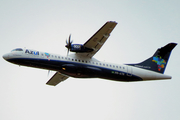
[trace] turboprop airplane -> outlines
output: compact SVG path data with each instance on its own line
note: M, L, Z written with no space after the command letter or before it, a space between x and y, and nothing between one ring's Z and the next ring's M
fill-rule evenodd
M100 78L112 80L117 81L131 82L138 81L155 80L166 79L171 79L171 76L164 74L172 49L178 44L174 43L170 43L158 49L154 54L154 55L144 61L137 64L126 64L122 65L104 62L98 60L93 57L100 49L106 41L110 35L110 34L117 24L116 22L112 21L108 21L88 40L83 44L72 44L71 35L70 35L68 40L66 40L67 46L64 46L68 48L68 54L70 50L71 52L76 52L70 55L65 56L44 52L29 49L25 49L19 48L12 50L10 53L3 55L3 58L9 62L20 65L38 68L56 71L56 72L50 79L46 84L54 86L70 77L81 78Z

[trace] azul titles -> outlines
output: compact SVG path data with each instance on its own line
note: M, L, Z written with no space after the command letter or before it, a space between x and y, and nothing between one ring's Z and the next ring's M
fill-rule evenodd
M26 49L25 53L31 54L34 55L39 55L39 51L34 51Z

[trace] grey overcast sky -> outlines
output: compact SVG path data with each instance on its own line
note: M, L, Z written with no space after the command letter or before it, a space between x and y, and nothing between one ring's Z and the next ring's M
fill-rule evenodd
M10 52L12 49L21 47L65 55L66 54L65 41L71 33L74 43L83 43L87 40L107 21L117 21L118 24L105 44L101 49L94 57L99 60L121 64L126 63L137 63L142 61L153 55L156 50L170 42L180 43L180 0L103 0L99 1L95 0L32 0L28 1L20 0L0 0L0 55ZM178 44L172 52L165 74L173 76L171 80L152 81L128 83L122 82L117 82L99 79L80 79L70 78L55 87L49 86L45 84L55 72L53 71L48 75L48 71L44 70L14 65L5 61L2 57L0 60L0 115L0 120L176 120L180 119L180 80L179 74L180 48Z

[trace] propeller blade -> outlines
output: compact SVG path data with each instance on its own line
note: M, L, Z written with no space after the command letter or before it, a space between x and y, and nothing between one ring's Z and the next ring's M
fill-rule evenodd
M68 57L69 52L69 48L68 47L67 55Z
M71 33L69 36L69 42L70 44L71 37Z
M68 40L66 38L66 44L68 44Z
M68 41L66 38L66 43L65 47L68 49L67 53L67 57L68 55L71 47L71 43L72 45L73 41L71 41L71 35L70 33Z

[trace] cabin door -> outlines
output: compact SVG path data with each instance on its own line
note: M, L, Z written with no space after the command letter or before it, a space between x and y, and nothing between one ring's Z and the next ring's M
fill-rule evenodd
M132 76L132 67L131 66L127 66L127 76Z

